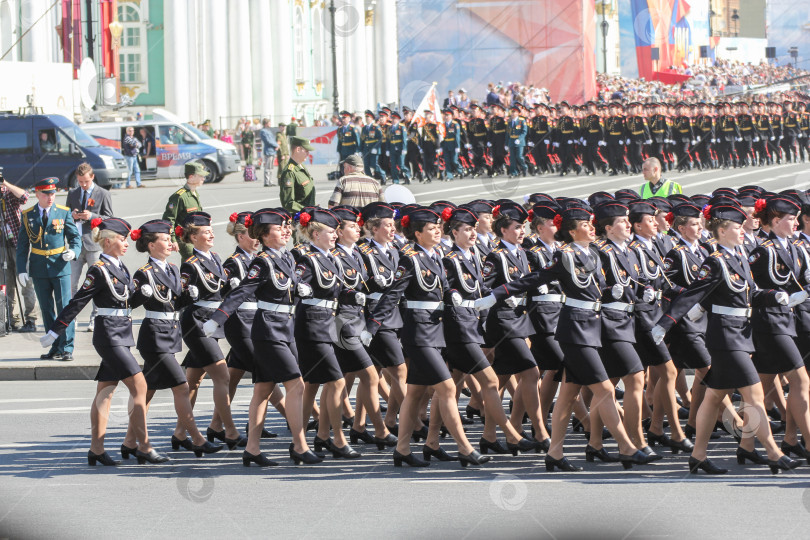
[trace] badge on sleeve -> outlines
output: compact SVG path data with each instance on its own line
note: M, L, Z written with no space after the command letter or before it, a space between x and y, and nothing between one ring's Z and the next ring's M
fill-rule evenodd
M88 274L85 279L82 286L82 289L86 290L91 288L94 282L94 276Z
M260 273L260 269L259 268L254 266L250 270L247 277L248 279L252 279L256 277Z
M702 280L705 279L709 276L710 272L710 268L709 267L705 265L701 267L698 275L698 279Z
M295 275L299 278L301 278L304 274L306 270L305 266L303 265L297 265L295 271Z
M491 276L494 272L495 270L495 266L493 262L489 261L487 261L484 265L482 272L483 277L487 277Z
M749 258L749 263L753 263L752 264L758 260L760 256L760 254L758 253L753 253Z
M664 269L667 271L668 271L672 268L673 262L670 258L665 258L663 262Z
M398 280L402 279L406 272L406 269L402 266L398 266L394 275L394 279Z
M181 274L181 284L184 289L188 287L189 282L190 278L189 274L185 273Z

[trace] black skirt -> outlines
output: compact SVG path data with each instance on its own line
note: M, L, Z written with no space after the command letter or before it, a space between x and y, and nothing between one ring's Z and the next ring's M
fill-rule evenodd
M404 357L402 347L399 340L399 329L379 329L370 344L368 351L371 358L374 363L384 368L391 367L395 367L404 363Z
M228 368L238 369L247 372L253 372L254 344L250 338L240 338L236 337L227 339L231 347L227 360Z
M636 340L635 349L644 367L656 366L664 364L672 359L670 353L666 345L663 341L658 344L655 343L650 330L643 330L637 322L636 331Z
M177 361L173 353L166 353L147 351L139 351L141 356L144 360L143 372L146 379L148 389L153 390L158 390L172 388L186 383L187 379L183 370Z
M315 342L307 340L298 340L297 343L299 351L299 363L302 376L305 382L313 384L323 384L341 379L343 375L332 344L323 342Z
M513 337L509 338L502 338L495 347L495 355L492 367L497 375L510 375L517 374L532 368L536 368L537 364L524 338L518 337Z
M753 361L749 353L744 351L734 351L715 349L710 349L711 359L711 365L703 381L709 388L720 390L727 390L748 387L760 382L760 379Z
M562 369L563 352L559 343L555 338L554 334L536 334L530 337L531 343L530 350L536 362L539 369L543 371L550 370L558 371Z
M589 385L599 383L603 381L608 380L608 376L599 353L599 349L593 347L576 345L568 343L560 343L564 356L563 364L564 376L564 381L580 385Z
M111 347L99 346L95 346L96 350L101 357L101 363L95 377L95 381L106 382L121 381L142 371L142 369L133 355L128 346L115 346Z
M611 379L615 378L619 378L642 371L644 368L635 348L633 343L622 341L614 341L604 340L600 352L606 372Z
M753 355L753 362L758 372L765 374L781 374L804 366L804 361L794 338L783 334L754 333L753 337L756 351Z
M478 343L451 343L444 349L442 354L446 359L451 369L460 371L466 374L473 374L481 371L491 366Z
M253 383L268 382L281 383L295 379L301 376L301 371L298 365L298 350L294 343L286 343L282 341L255 341L254 345L253 366Z
M224 359L224 355L219 347L217 339L209 337L202 337L191 335L184 336L183 340L189 350L182 364L183 367L190 368L204 368L217 362Z
M434 347L425 347L410 345L405 345L405 352L409 359L409 365L407 375L407 384L426 386L434 385L451 378L450 372L443 358L439 349Z
M707 348L705 342L705 335L697 333L685 333L678 331L673 337L670 343L670 350L675 365L680 369L701 369L709 367L712 361L712 357Z

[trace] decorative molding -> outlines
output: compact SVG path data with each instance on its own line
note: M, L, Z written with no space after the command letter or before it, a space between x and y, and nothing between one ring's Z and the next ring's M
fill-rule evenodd
M302 95L305 87L305 82L303 81L300 81L296 82L296 88L298 95Z
M315 87L316 93L320 95L322 92L324 84L322 81L318 81L315 83Z
M373 26L374 20L374 8L370 8L365 11L365 26Z

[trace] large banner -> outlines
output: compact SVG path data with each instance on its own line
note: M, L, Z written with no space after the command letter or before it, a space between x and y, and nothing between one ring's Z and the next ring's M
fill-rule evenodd
M678 68L697 63L700 58L700 46L711 46L709 39L709 0L619 0L620 47L622 75L626 77L652 79L655 71L663 71L672 67ZM654 49L657 49L658 59L653 61Z
M552 101L567 100L579 103L595 96L594 17L594 0L399 0L397 4L398 26L400 98L403 105L415 107L435 80L442 101L449 90L467 89L470 99L484 100L489 82L532 84L549 90Z

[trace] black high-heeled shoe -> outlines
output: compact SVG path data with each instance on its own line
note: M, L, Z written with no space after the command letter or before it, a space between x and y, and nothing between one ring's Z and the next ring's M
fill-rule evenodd
M352 426L354 422L354 416L350 417L347 417L342 415L342 426L343 428L347 428Z
M137 446L132 448L125 446L123 443L120 448L120 452L123 459L128 460L130 456L135 457L137 450Z
M214 440L220 440L221 442L225 442L225 430L220 431L216 431L209 427L206 430L206 437L209 442L214 442Z
M465 411L466 415L468 419L474 419L477 415L483 422L484 418L480 409L477 409L467 405Z
M383 438L373 437L373 443L377 445L378 450L382 450L388 447L395 447L398 441L397 437L391 433L390 433Z
M314 451L318 452L324 449L328 451L332 451L333 443L331 437L325 440L320 438L316 435L313 440Z
M333 441L331 449L334 458L353 459L361 458L362 454L354 449L348 443L342 447L337 447Z
M509 443L507 440L507 449L513 456L517 456L521 452L528 452L532 450L536 449L536 442L530 439L525 438L521 438L517 443Z
M686 437L680 441L676 441L666 436L667 444L673 454L678 454L679 451L692 453L691 452L694 448L694 444Z
M319 426L319 422L317 419L308 422L305 431L306 432L313 430L317 431L317 430Z
M412 452L406 455L401 454L396 450L394 450L393 455L393 461L395 467L401 467L403 463L407 464L411 467L428 467L430 463L415 456Z
M686 423L683 430L686 437L691 440L696 437L696 428ZM715 431L712 431L709 439L714 440L720 439L721 435Z
M193 444L189 438L182 439L178 439L175 435L172 435L171 440L171 444L172 450L177 451L182 447L183 449L191 451L193 446ZM211 443L211 438L207 440ZM134 454L134 451L129 452Z
M604 448L598 449L598 450L587 444L585 451L586 462L594 462L595 459L598 459L603 462L608 463L612 463L619 462L619 458L615 456L608 453Z
M572 417L571 425L572 427L572 431L575 433L579 432L584 431L584 426L576 417Z
M533 438L528 440L533 444L534 449L537 453L544 452L548 452L550 447L551 439L547 438L541 441L539 441Z
M637 451L632 454L623 454L619 453L619 459L623 466L625 470L631 469L633 464L638 464L642 465L647 464L653 461L648 455L638 449Z
M747 460L755 464L763 465L768 464L768 460L757 452L756 450L748 451L738 446L736 453L737 461L739 465L744 465Z
M116 466L120 464L120 462L112 459L106 451L100 454L96 454L89 450L87 456L88 461L88 465L95 466L97 462L105 466Z
M800 458L806 459L808 464L810 465L810 452L800 443L793 445L788 444L783 440L780 446L781 450L785 455L789 456L793 454Z
M360 432L355 430L354 428L351 428L349 433L350 439L350 444L358 444L358 440L368 444L374 444L374 437L367 431Z
M698 470L702 470L711 475L717 475L726 474L728 470L717 466L711 462L708 458L702 461L690 456L688 464L690 474L697 474Z
M768 460L768 465L773 475L774 474L778 474L779 470L791 470L799 467L800 463L798 460L795 460L785 455L784 455L775 461Z
M242 448L246 447L247 443L247 438L243 437L242 435L238 435L236 439L230 439L225 437L223 442L228 446L229 450L232 450L237 447L242 447Z
M263 427L262 430L261 437L262 439L277 438L278 434L269 431ZM245 428L245 436L249 436L249 423L246 423Z
M153 449L152 449L147 453L142 452L139 450L136 451L136 456L138 464L143 464L147 462L151 464L157 464L164 463L169 461L168 457L159 453Z
M438 461L442 462L449 461L456 461L459 459L450 455L442 448L434 449L426 445L423 445L422 450L423 457L426 461L430 461L432 457L436 457Z
M428 427L424 424L421 429L413 431L412 436L413 440L418 443L421 440L426 440L428 435Z
M389 432L396 436L398 436L399 425L395 424L394 426L390 426L386 425L385 427L387 428Z
M552 472L556 469L565 472L578 472L584 470L580 467L575 466L568 461L566 457L559 459L555 459L548 455L545 455L545 467L547 472Z
M479 440L479 449L482 454L486 455L490 451L496 454L508 454L513 452L510 449L503 445L503 443L497 439L493 442L481 437ZM532 444L530 447L531 448L535 447ZM525 438L520 440L526 440Z
M659 460L663 458L662 456L654 452L654 451L650 446L646 446L642 448L641 447L640 451L644 452L649 458L651 462Z
M479 466L485 464L491 460L491 456L485 456L474 449L470 454L466 455L459 453L459 459L461 466L466 468L469 465Z
M650 446L655 448L656 444L663 446L668 446L669 438L664 434L657 434L647 430L646 433L646 438L649 445Z
M475 424L475 420L468 418L464 416L460 416L460 420L462 425L471 425Z
M218 452L223 449L223 445L215 445L209 441L205 441L203 445L198 446L192 444L191 449L195 456L199 458L204 454L210 454Z
M784 433L786 428L786 421L769 421L772 434Z
M245 450L242 455L242 461L244 467L250 467L251 463L254 463L260 467L267 467L278 466L279 464L269 459L262 453L255 455L250 453Z
M295 465L298 465L302 463L309 465L310 464L315 464L323 462L323 458L317 455L310 450L305 451L307 452L301 453L295 452L294 447L294 443L290 443L289 450L289 454Z

